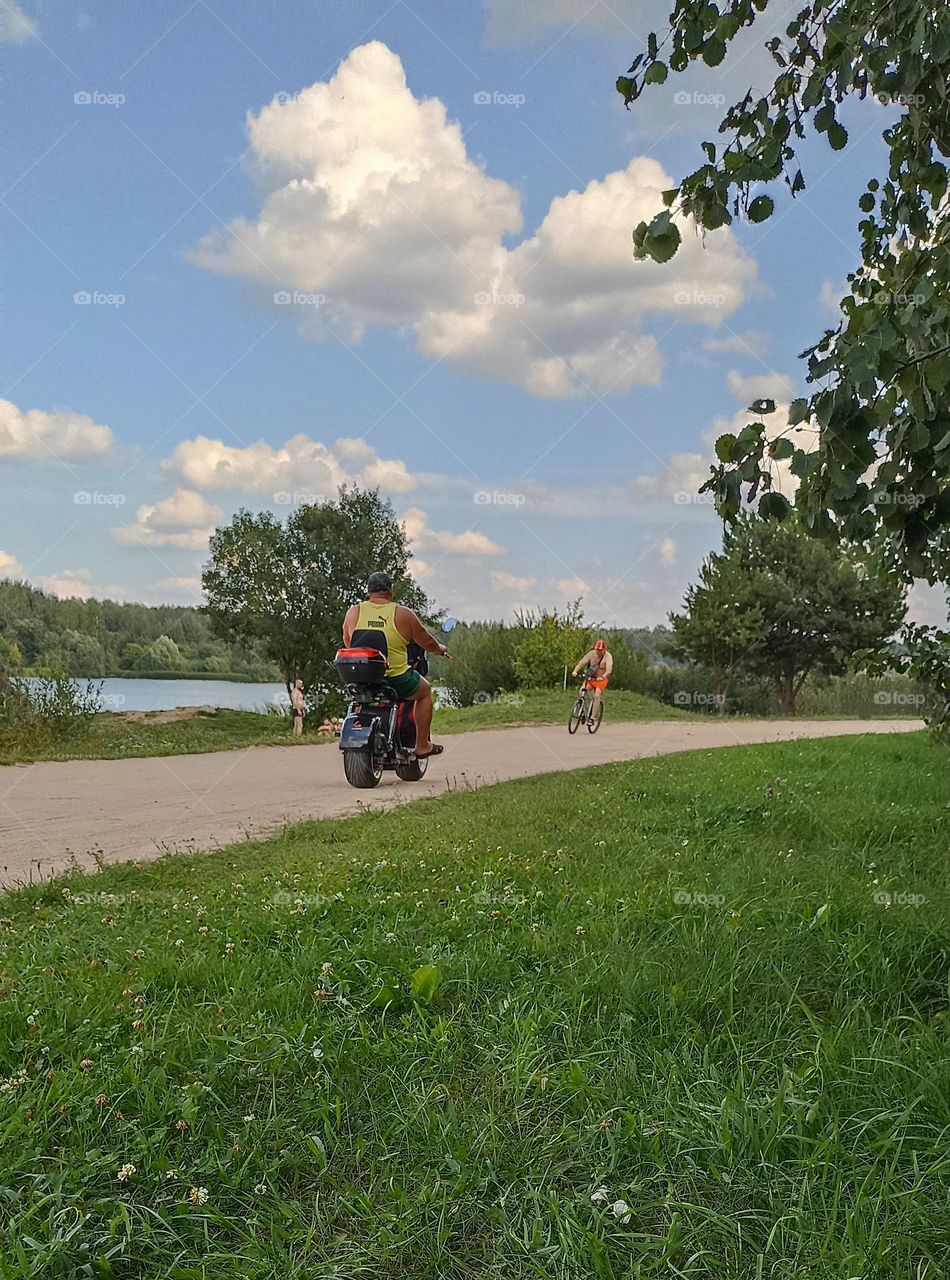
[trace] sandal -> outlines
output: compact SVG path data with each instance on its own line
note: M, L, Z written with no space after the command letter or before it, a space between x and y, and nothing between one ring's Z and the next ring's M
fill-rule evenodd
M444 745L432 743L431 748L428 752L422 753L417 751L415 754L417 759L426 759L432 756L442 754L444 750Z

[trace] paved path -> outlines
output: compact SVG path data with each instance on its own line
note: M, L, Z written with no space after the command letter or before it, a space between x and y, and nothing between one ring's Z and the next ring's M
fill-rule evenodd
M920 721L672 721L606 723L594 737L582 730L572 739L562 726L519 727L446 736L446 753L431 763L428 776L421 784L402 784L388 773L375 791L355 791L345 782L339 753L333 746L265 747L205 754L104 761L80 761L0 767L0 885L55 875L75 861L87 868L101 862L152 858L170 850L212 849L304 819L342 816L366 807L386 807L411 799L537 774L692 749L853 734L919 730Z

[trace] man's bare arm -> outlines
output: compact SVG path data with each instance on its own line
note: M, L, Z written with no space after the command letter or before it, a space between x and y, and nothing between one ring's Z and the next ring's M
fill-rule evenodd
M409 630L409 639L417 644L427 652L441 655L446 652L445 646L430 633L412 610L400 605L399 609L402 619Z
M351 606L346 613L343 624L343 643L344 647L349 647L355 626L356 619L358 615L358 606Z

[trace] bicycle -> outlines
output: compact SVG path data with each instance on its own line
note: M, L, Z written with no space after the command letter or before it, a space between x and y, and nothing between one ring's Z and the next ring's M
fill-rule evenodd
M585 675L577 698L572 708L568 723L568 730L571 735L575 734L582 723L586 723L589 733L595 734L600 726L603 716L603 698L598 702L596 716L593 711L594 700L589 675Z

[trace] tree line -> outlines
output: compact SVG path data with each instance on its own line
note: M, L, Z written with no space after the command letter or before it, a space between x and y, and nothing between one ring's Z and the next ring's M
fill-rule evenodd
M214 634L210 618L197 607L159 606L90 599L61 599L21 581L0 581L0 669L28 674L58 671L89 678L131 674L167 676L171 675L232 676L258 680L277 680L278 670L253 638L226 640Z

